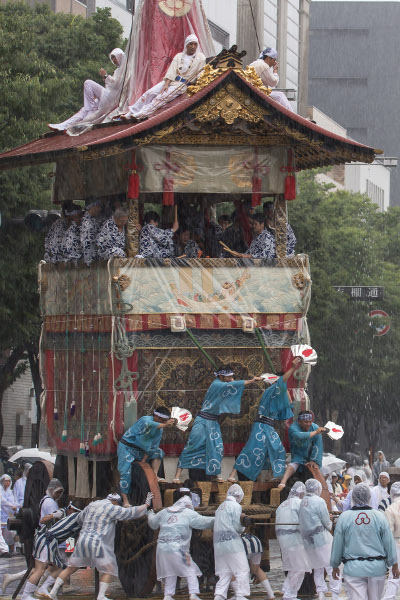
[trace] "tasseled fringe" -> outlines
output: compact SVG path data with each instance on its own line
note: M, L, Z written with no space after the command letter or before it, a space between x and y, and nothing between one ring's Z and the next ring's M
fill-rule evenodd
M173 206L174 204L174 179L171 177L166 175L164 178L163 183L163 205L166 206Z
M89 445L88 440L86 440L84 446L84 453L87 458L89 455Z
M63 442L67 441L67 430L63 430L62 432L62 436L61 438Z
M70 415L72 418L75 414L76 408L76 405L74 399L71 403L70 410Z
M80 444L80 448L79 453L83 455L85 454L85 445L82 441Z
M53 417L54 421L58 421L59 420L59 416L57 407L54 408L54 413Z
M254 175L252 179L252 207L260 206L261 202L261 198L262 180L258 175Z
M93 445L96 446L99 444L103 443L103 439L101 434L100 432L96 434L94 438Z

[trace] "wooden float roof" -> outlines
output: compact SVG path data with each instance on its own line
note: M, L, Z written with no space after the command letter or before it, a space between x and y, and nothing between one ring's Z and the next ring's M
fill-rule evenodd
M298 170L355 162L372 162L381 151L335 134L286 109L267 95L266 91L253 69L214 69L211 65L207 65L190 94L184 94L157 111L148 119L139 123L128 123L114 122L94 126L90 131L73 137L63 133L45 133L41 138L0 154L0 170L58 161L78 154L82 160L92 160L121 153L145 144L186 144L264 146L287 146L293 148L296 158L296 166Z

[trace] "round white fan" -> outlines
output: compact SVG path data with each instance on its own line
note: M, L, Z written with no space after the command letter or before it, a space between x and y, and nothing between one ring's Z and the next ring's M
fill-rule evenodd
M273 384L277 382L280 376L273 374L266 373L261 375L262 378L266 383Z
M182 431L186 431L193 417L192 416L191 412L185 409L178 407L173 407L171 411L171 418L177 419L176 427Z

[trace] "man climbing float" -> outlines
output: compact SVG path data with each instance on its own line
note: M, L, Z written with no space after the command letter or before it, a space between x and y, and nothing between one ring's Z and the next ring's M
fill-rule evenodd
M233 377L234 373L231 367L227 365L214 372L216 378L209 388L204 399L202 407L195 420L188 440L180 456L176 473L173 483L180 483L180 476L183 468L194 469L205 469L207 475L219 476L221 472L221 466L223 454L223 444L218 419L220 414L227 413L236 414L240 412L242 394L245 386L258 381L262 381L262 377L254 377L250 380L243 380L235 381Z

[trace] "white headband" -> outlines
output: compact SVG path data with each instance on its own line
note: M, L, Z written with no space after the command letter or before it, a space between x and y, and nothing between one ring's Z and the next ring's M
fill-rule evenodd
M167 420L171 417L168 415L167 415L157 412L158 411L153 411L153 413L154 415L164 419L168 419Z

